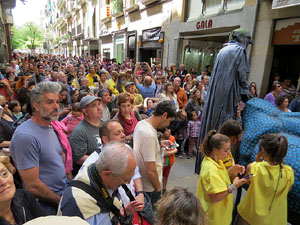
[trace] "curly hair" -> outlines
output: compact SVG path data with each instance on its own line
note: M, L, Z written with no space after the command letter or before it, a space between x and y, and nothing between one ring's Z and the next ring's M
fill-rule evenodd
M10 159L8 156L0 156L0 163L1 163L8 169L11 174L14 174L16 172L16 168L11 164Z

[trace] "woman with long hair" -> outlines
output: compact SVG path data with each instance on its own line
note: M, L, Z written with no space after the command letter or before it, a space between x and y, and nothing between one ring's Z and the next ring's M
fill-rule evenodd
M187 104L185 109L187 113L190 113L194 111L197 113L198 117L200 116L201 110L201 91L198 89L194 89L191 94L190 98Z
M177 100L177 96L174 91L174 88L173 83L169 82L167 82L164 87L164 89L160 96L159 97L159 102L160 102L164 101L169 100L175 105L176 109L176 111L179 111L179 105Z

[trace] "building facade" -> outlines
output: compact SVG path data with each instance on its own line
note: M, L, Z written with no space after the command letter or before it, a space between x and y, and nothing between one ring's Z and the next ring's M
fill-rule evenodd
M16 0L0 0L0 64L4 64L8 62L9 62L11 55L11 47L10 40L12 34L13 36L12 29L13 23L12 10L10 10L16 6Z

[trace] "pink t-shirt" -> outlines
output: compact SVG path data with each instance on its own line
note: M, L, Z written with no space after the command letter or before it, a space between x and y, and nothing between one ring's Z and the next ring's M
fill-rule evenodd
M74 129L81 121L84 117L83 113L80 117L73 117L71 113L66 117L61 121L61 122L65 124L66 128L67 126L68 135L70 135Z

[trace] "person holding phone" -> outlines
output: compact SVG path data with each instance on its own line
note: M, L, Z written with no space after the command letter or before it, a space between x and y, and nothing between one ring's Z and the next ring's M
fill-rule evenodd
M142 95L143 99L148 98L146 97L153 98L154 98L156 87L154 77L151 69L148 63L145 63L137 62L135 66L135 69L133 75L133 79L136 86L140 94ZM147 66L146 67L148 72L148 74L143 81L143 85L139 83L138 79L136 77L139 70L142 64Z
M201 168L196 195L198 197L207 216L207 225L228 225L232 223L233 200L233 196L232 192L237 188L248 182L248 179L236 177L234 179L230 179L229 175L223 161L230 153L230 139L225 135L218 133L214 130L210 130L202 143L201 151L204 157ZM240 165L240 170L236 173L244 174L244 167Z
M248 165L247 170L247 174L253 174L250 180L250 185L244 197L238 207L238 214L236 222L237 225L252 224L268 225L271 224L287 224L287 195L294 182L294 173L291 167L282 163L287 153L288 143L286 137L275 134L266 134L261 137L259 141L259 151L256 157L256 161Z

